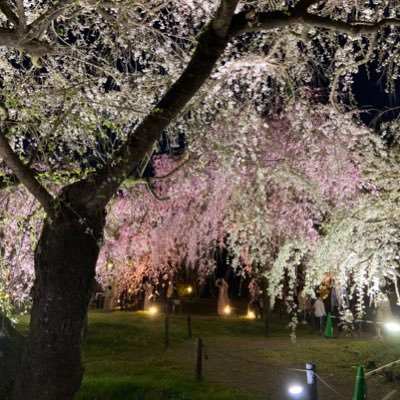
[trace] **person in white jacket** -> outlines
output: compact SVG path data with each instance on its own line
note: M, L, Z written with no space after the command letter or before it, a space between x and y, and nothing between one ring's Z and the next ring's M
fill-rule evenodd
M324 320L326 315L325 306L321 297L319 294L313 306L316 323L316 327L322 334L324 324Z

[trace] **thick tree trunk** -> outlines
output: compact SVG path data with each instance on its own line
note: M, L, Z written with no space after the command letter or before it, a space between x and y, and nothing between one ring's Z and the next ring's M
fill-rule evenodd
M13 399L18 400L66 400L73 399L80 386L83 372L80 355L81 335L94 281L95 271L104 224L103 212L87 218L83 215L76 217L76 213L63 208L54 221L46 221L35 254L35 267L36 277L33 289L33 307L31 313L30 331L26 342L19 372L14 387Z
M14 381L18 372L19 367L24 346L24 337L19 333L15 329L8 318L0 314L0 399L5 400L9 399L11 394Z

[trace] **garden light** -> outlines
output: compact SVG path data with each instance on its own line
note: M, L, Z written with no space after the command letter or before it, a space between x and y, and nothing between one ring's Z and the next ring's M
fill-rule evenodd
M397 322L389 322L385 324L384 325L388 332L395 333L399 333L400 331L400 324Z
M295 396L299 395L303 393L303 387L301 385L297 384L292 384L294 385L289 386L288 391L290 395Z
M187 289L187 291L189 294L192 293L192 289L193 290L191 286L190 285Z
M247 316L245 316L249 319L255 319L256 317L255 313L252 311L248 311Z
M158 308L154 306L153 306L151 307L150 307L148 311L150 313L148 314L154 315L158 313Z
M224 309L225 310L223 310L226 315L229 315L231 312L231 308L228 304Z
M110 261L107 263L107 267L108 271L111 271L113 269L113 265L114 266L112 261Z

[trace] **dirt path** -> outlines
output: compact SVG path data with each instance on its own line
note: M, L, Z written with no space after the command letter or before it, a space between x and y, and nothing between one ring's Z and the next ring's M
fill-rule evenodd
M306 372L296 371L292 369L305 369L305 364L299 360L307 357L302 357L302 349L319 348L318 341L327 346L324 338L300 339L297 344L293 344L287 339L277 338L255 339L243 339L231 337L205 342L205 349L208 359L204 361L203 374L206 381L238 389L253 396L257 399L270 400L286 400L290 398L287 392L288 384L292 382L298 382L306 386ZM317 373L326 383L318 382L319 400L331 400L350 399L353 393L356 367L350 365L343 369L343 373L332 373L321 365L317 365ZM368 377L368 399L379 400L392 390L398 387L392 383L384 383L382 376ZM187 342L178 349L180 360L185 359L183 353L192 357L186 357L187 368L193 368L193 342ZM400 390L398 395L391 399L400 400ZM333 345L337 346L338 341Z

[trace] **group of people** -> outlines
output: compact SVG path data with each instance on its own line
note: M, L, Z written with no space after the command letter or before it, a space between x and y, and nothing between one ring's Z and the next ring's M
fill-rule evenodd
M298 295L298 308L300 319L300 323L307 324L312 314L315 318L315 328L322 333L325 328L328 311L337 323L339 332L343 333L350 329L354 330L354 316L352 312L353 307L351 305L347 293L335 279L331 279L322 283L316 290L317 298L312 302L311 296L301 291ZM383 290L378 295L375 302L375 306L371 306L367 315L367 322L374 325L375 333L375 338L381 338L383 334L383 327L385 323L394 320L392 309L388 294Z
M225 316L230 314L231 310L230 301L228 293L229 286L224 278L218 278L215 283L219 290L218 294L217 313L220 316ZM253 312L254 318L261 319L262 317L262 306L261 293L257 284L254 280L252 287L250 291L250 300L248 304L248 312Z
M158 298L165 298L165 313L175 313L177 306L181 310L182 306L177 289L172 280L164 285L161 296L153 282L145 280L139 288L135 291L127 287L122 290L117 297L111 284L104 290L97 284L92 300L93 307L107 311L111 311L116 307L115 303L117 299L120 310L150 310ZM313 301L310 295L302 291L297 295L299 317L300 323L307 324L313 320L311 316L315 317L315 328L322 333L324 331L328 312L339 321L339 316L345 312L352 315L347 293L333 277L321 283L316 291L317 297ZM381 337L383 322L393 319L390 302L387 294L381 293L374 311L375 328L377 337ZM231 314L231 306L228 292L229 286L225 278L220 278L215 281L218 292L217 315L222 317ZM262 318L262 304L261 293L255 279L249 289L250 299L248 306L248 312L252 312L252 318ZM340 322L339 331L343 328L344 322ZM351 325L354 318L350 318Z
M140 287L135 290L127 287L123 288L118 295L116 295L114 286L110 285L104 290L100 285L96 283L96 288L91 303L93 308L100 309L107 311L111 311L117 307L122 311L130 309L135 310L144 310L148 311L156 302L161 296L154 284L146 280ZM176 307L179 306L180 302L177 290L171 280L167 286L166 292L165 294L167 311L174 312Z
M344 307L348 308L348 301L346 292L344 292L340 284L333 278L329 278L329 280L322 282L316 291L317 297L313 303L311 297L311 296L303 291L299 292L297 297L298 301L298 309L300 317L300 323L306 324L309 317L313 314L315 318L315 329L321 332L325 329L327 310L335 317L339 317L340 312Z
M130 309L143 310L148 311L155 303L158 298L165 297L165 302L166 312L170 313L174 313L177 308L181 309L181 300L179 297L177 288L172 281L168 281L165 292L161 297L154 284L149 281L145 281L136 291L126 288L125 287L116 298L114 287L110 285L104 290L98 284L92 300L92 307L109 311L113 310L116 306L116 300L121 311ZM215 283L218 288L218 295L217 314L220 316L225 316L230 313L230 301L228 293L229 286L225 279L219 277ZM259 292L257 289L252 296L248 308L253 310L257 316L261 316L261 309L259 296Z
M114 307L114 297L113 290L111 285L110 285L104 290L103 291L101 287L98 287L92 299L92 305L97 309L103 309L107 311L111 311Z

